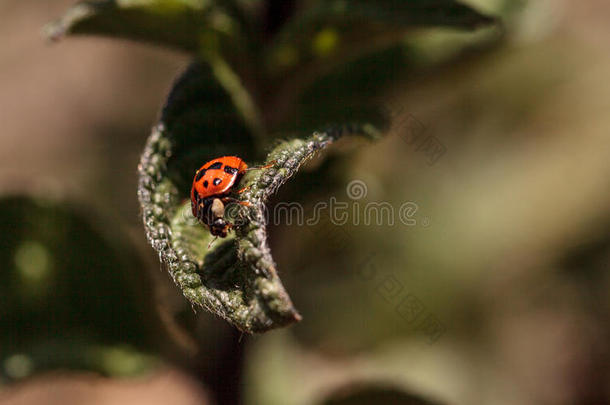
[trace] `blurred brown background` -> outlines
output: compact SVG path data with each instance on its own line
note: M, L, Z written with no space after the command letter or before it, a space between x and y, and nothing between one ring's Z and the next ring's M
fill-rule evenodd
M245 340L245 379L241 387L250 404L317 404L329 393L355 382L379 381L451 404L610 404L610 297L610 80L610 3L603 0L518 2L505 13L507 36L500 47L465 54L433 69L423 69L387 99L398 114L392 132L378 144L358 150L349 175L367 184L366 201L387 201L396 207L408 200L419 206L416 218L429 220L428 226L348 227L346 238L355 255L338 255L332 237L320 227L311 232L300 232L295 225L272 228L272 247L287 288L305 320L292 328ZM0 115L1 128L0 179L4 190L28 191L69 198L104 213L106 220L128 227L146 260L157 286L154 293L181 307L185 305L159 268L155 255L146 247L136 199L136 167L140 151L173 79L188 63L187 55L139 44L89 37L70 38L58 44L47 44L41 35L41 26L60 15L73 1L2 0L0 7ZM114 381L88 375L62 374L37 378L0 390L0 403L104 403L143 402L202 403L206 389L172 366L166 365L135 381ZM424 32L417 38L424 66L460 47L467 37L444 32ZM397 312L400 298L412 295L442 327L442 333L431 341L428 331L414 326ZM413 118L447 150L434 165L404 137L413 131ZM198 314L199 333L225 336L231 333L226 325L206 314ZM491 14L499 12L501 1L481 0L468 2ZM345 201L345 186L333 194Z
M1 153L2 176L11 186L18 187L24 179L48 185L53 191L77 195L88 203L111 206L113 211L121 214L123 219L135 224L139 221L135 193L136 179L135 172L139 153L174 78L189 63L186 55L150 46L93 37L74 38L57 44L48 42L43 35L43 26L58 17L75 2L56 0L43 2L3 0L0 5L2 38L1 53L2 73L1 118L3 133Z

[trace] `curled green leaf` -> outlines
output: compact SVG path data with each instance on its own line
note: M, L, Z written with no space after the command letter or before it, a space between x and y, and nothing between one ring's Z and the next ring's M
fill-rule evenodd
M282 142L272 150L267 159L274 166L256 171L244 177L238 187L249 187L240 197L242 201L247 201L249 205L236 225L235 234L208 248L212 235L190 214L190 201L182 201L181 192L169 178L168 169L172 155L173 142L170 134L162 123L154 129L147 143L139 168L139 197L143 210L143 217L149 241L167 267L171 276L187 298L193 305L202 307L224 318L244 332L255 333L287 325L301 319L280 281L267 241L264 205L268 198L283 184L298 171L299 167L316 153L343 135L350 134L376 135L374 129L366 126L348 125L317 133L305 139L298 139Z

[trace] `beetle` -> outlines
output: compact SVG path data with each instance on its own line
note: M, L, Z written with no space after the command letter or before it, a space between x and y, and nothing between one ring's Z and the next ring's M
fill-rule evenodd
M235 201L242 205L249 205L248 202L239 201L229 196L233 189L247 171L271 167L275 162L270 163L264 166L250 168L242 159L236 156L223 156L207 162L196 171L191 188L191 202L192 214L202 223L208 227L213 236L225 238L233 225L224 220L225 204L230 201ZM246 187L236 192L241 193L249 188Z

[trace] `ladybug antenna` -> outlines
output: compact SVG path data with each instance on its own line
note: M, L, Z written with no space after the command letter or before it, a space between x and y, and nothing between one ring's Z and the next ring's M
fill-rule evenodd
M210 249L212 245L218 238L218 236L215 236L214 239L212 239L209 243L207 249L208 247L208 251Z

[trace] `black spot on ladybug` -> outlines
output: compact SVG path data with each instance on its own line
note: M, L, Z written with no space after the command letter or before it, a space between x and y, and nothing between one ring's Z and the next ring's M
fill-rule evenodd
M217 162L209 166L206 170L215 169L220 169L222 166L222 162Z
M220 178L215 178L213 181L214 186L220 185L219 184L223 181Z
M226 166L225 165L224 170L227 174L233 175L237 173L238 171L238 169L230 166Z
M200 180L202 178L206 171L206 169L203 169L199 171L196 176L195 180L196 182Z
M209 184L209 183L206 179L203 184L204 187L207 188Z

